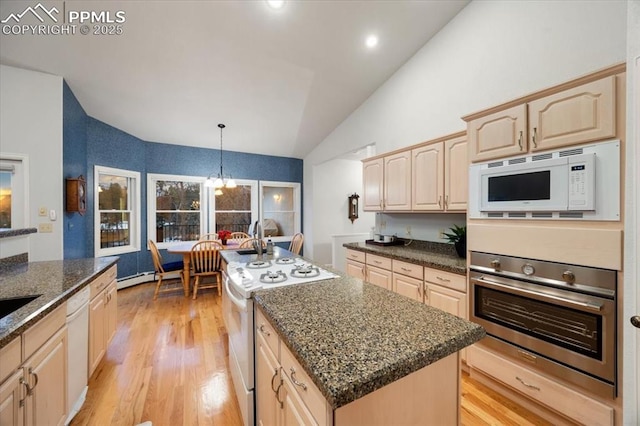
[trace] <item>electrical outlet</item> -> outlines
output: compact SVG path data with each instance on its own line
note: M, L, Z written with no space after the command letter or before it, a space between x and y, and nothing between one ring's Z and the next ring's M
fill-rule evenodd
M39 226L39 232L42 233L52 233L53 231L53 224L49 223L40 223Z
M407 236L411 236L411 226L406 226L406 234Z
M444 234L445 234L445 230L444 229L440 229L439 232L439 237L440 239L444 239L446 238Z
M40 207L38 212L39 216L47 216L47 208L45 207Z

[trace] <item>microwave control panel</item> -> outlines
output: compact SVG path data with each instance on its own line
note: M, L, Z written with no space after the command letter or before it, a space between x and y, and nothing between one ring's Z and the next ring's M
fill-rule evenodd
M568 210L575 210L584 211L595 210L595 202L594 198L595 186L595 154L584 154L573 157L568 157L569 188L568 201Z

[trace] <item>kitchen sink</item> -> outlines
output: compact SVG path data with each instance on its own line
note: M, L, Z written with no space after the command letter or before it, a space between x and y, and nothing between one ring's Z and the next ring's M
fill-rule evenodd
M258 254L256 250L254 249L240 249L236 251L239 254L245 255Z
M29 296L20 297L12 298L0 299L0 319L12 313L42 295L31 295Z

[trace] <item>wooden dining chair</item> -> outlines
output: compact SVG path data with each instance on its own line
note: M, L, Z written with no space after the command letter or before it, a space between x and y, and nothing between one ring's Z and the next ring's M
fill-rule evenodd
M218 241L208 240L196 242L190 251L191 266L195 280L193 292L193 299L196 299L198 290L206 288L217 288L219 297L221 293L220 251L224 249L222 245ZM201 286L201 281L207 277L215 277L215 283L207 286Z
M289 251L295 254L300 254L304 239L304 237L302 233L296 233L292 238L291 243L290 241Z
M233 232L229 238L227 239L238 240L243 240L251 238L252 237L248 234L244 232Z
M244 241L237 247L240 249L253 248L253 244L254 240L252 239L248 239ZM261 244L263 248L266 248L266 242L263 240L261 240Z
M199 237L199 241L207 241L205 240L214 241L219 240L218 234L216 233L208 233L204 234Z
M157 281L153 299L156 300L159 293L170 292L177 290L185 291L184 284L184 277L182 272L184 265L182 261L163 263L162 257L154 241L149 240L149 245L154 265L154 277ZM175 279L180 279L182 286L178 288L174 286L172 287L161 289L164 280L165 284L177 280ZM175 272L179 272L179 277L175 277Z

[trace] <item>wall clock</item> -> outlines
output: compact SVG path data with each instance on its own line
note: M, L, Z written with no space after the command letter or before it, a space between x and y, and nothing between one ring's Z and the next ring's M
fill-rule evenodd
M82 215L86 212L86 182L84 177L81 175L77 178L66 178L66 211L71 213L76 212Z

